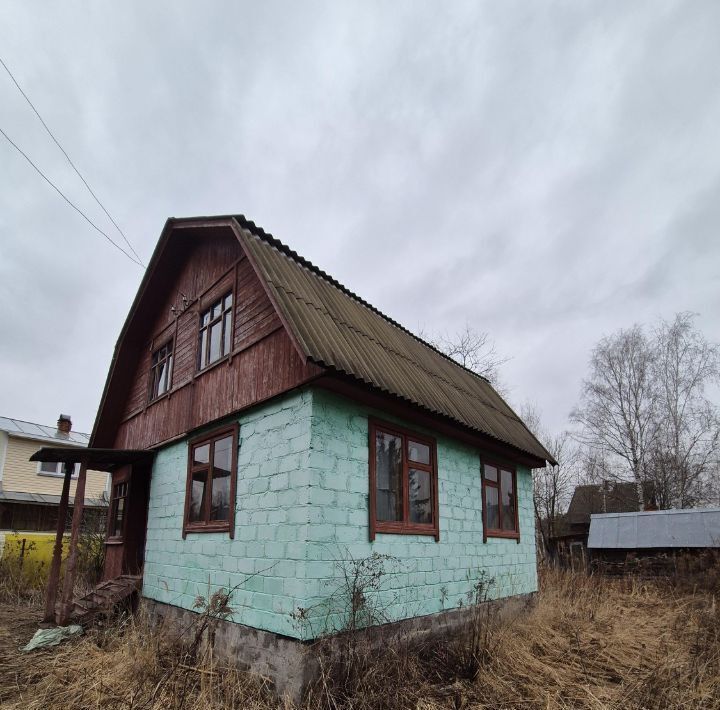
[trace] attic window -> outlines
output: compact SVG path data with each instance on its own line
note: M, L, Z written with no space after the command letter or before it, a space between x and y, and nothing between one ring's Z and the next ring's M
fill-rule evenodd
M375 532L405 534L423 534L439 537L437 494L437 465L436 446L434 440L396 426L370 420L370 538L374 540Z
M215 302L200 315L199 350L198 370L201 370L230 353L232 338L232 309L233 297L231 291Z
M150 374L150 383L149 400L153 400L169 391L171 387L172 377L173 353L173 344L171 340L155 351L152 355Z
M510 467L485 462L482 467L483 514L484 522L484 537L501 537L519 539L519 528L517 502L516 473L514 469Z

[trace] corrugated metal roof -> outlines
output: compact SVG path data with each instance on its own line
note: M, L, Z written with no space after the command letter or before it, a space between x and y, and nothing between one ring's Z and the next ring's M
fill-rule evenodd
M48 494L7 491L0 490L0 501L45 505L59 505L61 496ZM108 503L102 499L85 498L84 503L84 507L107 507ZM74 495L69 496L69 504L74 506Z
M698 508L675 510L649 511L630 513L596 514L591 516L588 547L595 549L630 549L713 547L720 547L720 508Z
M46 441L57 443L61 442L71 446L87 446L89 442L89 434L73 431L66 433L59 431L56 426L48 426L5 417L0 417L0 431L5 431L10 435L15 437Z
M446 416L459 423L541 459L554 463L553 458L487 380L456 363L365 302L329 276L244 218L238 217L241 241L259 269L293 334L309 360L347 375L387 393L400 397L431 412Z

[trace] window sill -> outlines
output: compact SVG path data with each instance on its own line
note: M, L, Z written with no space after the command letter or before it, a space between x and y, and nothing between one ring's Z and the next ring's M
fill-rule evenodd
M165 399L170 397L170 396L174 390L172 388L162 393L153 398L148 400L147 405L148 407L153 405Z
M186 525L183 529L183 538L185 538L187 534L202 533L230 533L231 531L229 524L225 523L221 524L212 524L190 525Z
M41 472L37 472L37 475L45 477L64 479L65 474L61 473L55 473L45 472L39 471ZM74 480L78 478L78 474L71 474L71 479Z
M106 539L105 544L107 546L115 546L124 544L124 539L115 537L116 538L110 538Z
M519 541L520 537L519 532L511 531L489 530L486 534L486 538L493 538L514 539Z
M219 359L207 365L203 368L196 371L195 376L200 376L211 370L216 367L224 363L229 361L233 353L231 352L223 356Z
M439 539L439 531L436 527L406 525L402 524L395 524L384 522L386 523L376 523L373 531L377 534L415 535L433 536L437 542Z

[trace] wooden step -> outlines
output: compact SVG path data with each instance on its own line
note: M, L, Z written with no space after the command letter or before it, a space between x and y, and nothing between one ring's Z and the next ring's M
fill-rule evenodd
M110 613L119 605L129 600L142 587L142 577L138 575L121 575L121 576L102 582L89 592L81 597L76 597L73 601L71 620L87 622L97 615Z

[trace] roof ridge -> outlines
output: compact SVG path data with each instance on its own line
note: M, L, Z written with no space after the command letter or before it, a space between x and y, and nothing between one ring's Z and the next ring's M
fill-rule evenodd
M463 365L408 329L352 291L326 272L295 251L290 247L242 215L234 215L233 218L245 229L303 267L319 276L336 288L352 298L366 308L384 319L392 325L413 338L461 369L490 384L490 380L483 375Z

